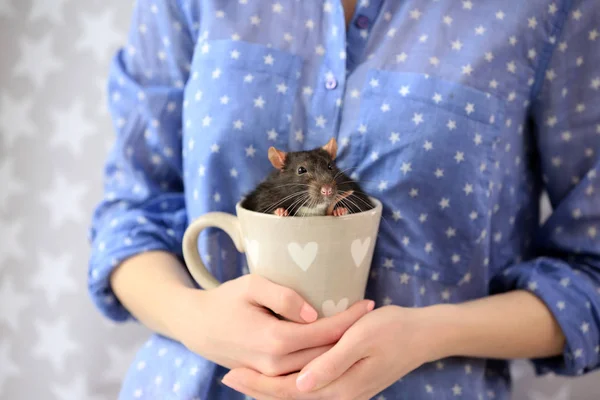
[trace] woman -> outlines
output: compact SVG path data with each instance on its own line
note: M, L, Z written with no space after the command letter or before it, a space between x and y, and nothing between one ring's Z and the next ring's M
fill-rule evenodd
M261 399L446 399L508 399L510 395L509 359L530 358L539 372L578 375L598 368L600 335L600 107L600 50L600 7L593 1L472 2L466 1L272 1L157 0L135 4L128 44L116 54L109 77L110 105L118 138L106 165L105 196L93 216L89 290L98 309L116 322L136 319L156 332L140 350L125 379L119 398L243 399L245 395ZM234 212L234 204L271 171L266 150L271 146L292 151L320 146L333 136L341 144L337 162L385 205L366 296L377 303L373 311L366 300L333 317L314 322L314 311L298 295L265 280L245 275L245 260L222 231L203 235L200 248L212 270L225 284L211 291L197 290L181 261L181 239L188 222L209 211ZM540 191L546 190L555 211L542 226L537 219ZM266 306L292 320L282 322L264 311Z

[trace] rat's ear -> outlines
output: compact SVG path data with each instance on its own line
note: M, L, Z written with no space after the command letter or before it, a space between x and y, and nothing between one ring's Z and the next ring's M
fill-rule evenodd
M283 167L286 159L287 153L283 151L279 150L278 150L274 147L270 147L268 151L268 157L272 165L276 168L281 170Z
M325 151L327 151L332 159L333 160L335 160L337 153L337 143L335 138L331 138L328 142L327 144L322 147Z

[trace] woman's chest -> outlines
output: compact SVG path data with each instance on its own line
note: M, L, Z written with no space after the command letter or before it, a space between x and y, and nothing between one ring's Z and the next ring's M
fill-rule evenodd
M183 128L184 150L190 175L211 165L222 169L222 173L246 183L248 189L264 176L270 167L266 155L268 148L274 146L290 151L318 147L334 135L340 144L340 162L355 171L355 177L376 178L383 188L392 179L401 184L420 168L424 171L419 177L439 184L440 175L463 175L476 169L486 171L496 160L490 155L502 140L516 153L523 145L523 121L533 87L542 78L536 74L549 42L555 39L549 33L557 11L543 2L532 2L518 7L439 1L427 5L417 2L382 2L359 1L347 31L341 2L314 3L284 0L271 4L248 2L199 2L188 9L190 19L196 20L197 40L185 93Z
M482 262L501 190L514 190L523 178L528 134L524 122L531 92L542 78L537 74L549 41L556 10L538 1L517 7L459 2L383 2L359 1L354 16L346 31L343 10L338 2L317 2L283 1L271 3L233 2L205 8L198 18L198 38L185 91L183 127L184 166L189 204L199 213L214 210L228 210L272 171L266 153L271 146L287 151L315 148L335 137L339 144L338 165L384 204L383 237L395 242L406 262L423 269L425 275L440 274L429 266L452 263L456 272L439 278L456 284L467 273L470 262ZM511 205L501 207L510 219Z

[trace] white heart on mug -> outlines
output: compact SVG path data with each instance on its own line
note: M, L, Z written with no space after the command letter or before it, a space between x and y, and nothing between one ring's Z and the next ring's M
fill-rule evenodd
M371 240L370 236L363 240L362 243L360 239L356 239L352 242L351 247L351 254L357 268L361 265L367 253Z
M346 310L348 306L348 302L349 302L348 298L342 298L337 304L332 300L327 300L323 302L322 307L323 316L328 317L340 313Z
M247 253L253 266L257 266L258 261L259 257L259 242L256 240L250 240L247 238L245 238L246 248Z
M288 251L290 255L293 260L303 271L307 271L307 270L312 264L316 257L318 249L318 244L315 242L310 242L306 244L303 249L297 242L293 242L288 244Z

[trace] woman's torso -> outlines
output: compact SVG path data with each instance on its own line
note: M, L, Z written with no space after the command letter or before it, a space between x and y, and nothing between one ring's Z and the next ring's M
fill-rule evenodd
M234 212L235 203L265 177L272 167L266 156L270 145L290 151L319 147L335 136L340 146L338 166L349 170L367 192L384 202L384 212L366 295L379 305L394 304L409 307L420 307L442 302L459 302L487 295L490 279L508 265L528 257L533 232L537 225L540 180L531 157L536 151L526 118L550 41L562 7L551 2L392 1L360 0L346 31L342 6L336 1L316 2L289 0L271 1L182 1L183 13L193 31L195 46L185 91L181 141L188 219L213 211ZM509 376L506 363L471 359L449 359L420 368L382 393L378 399L508 399ZM162 352L155 367L138 370L134 361L123 394L144 379L151 383L157 380L177 398L187 398L234 399L232 392L217 382L224 371L157 335L138 354L137 362ZM232 279L247 271L244 255L237 252L226 234L215 230L203 236L201 251L217 279ZM166 356L172 363L159 364Z

